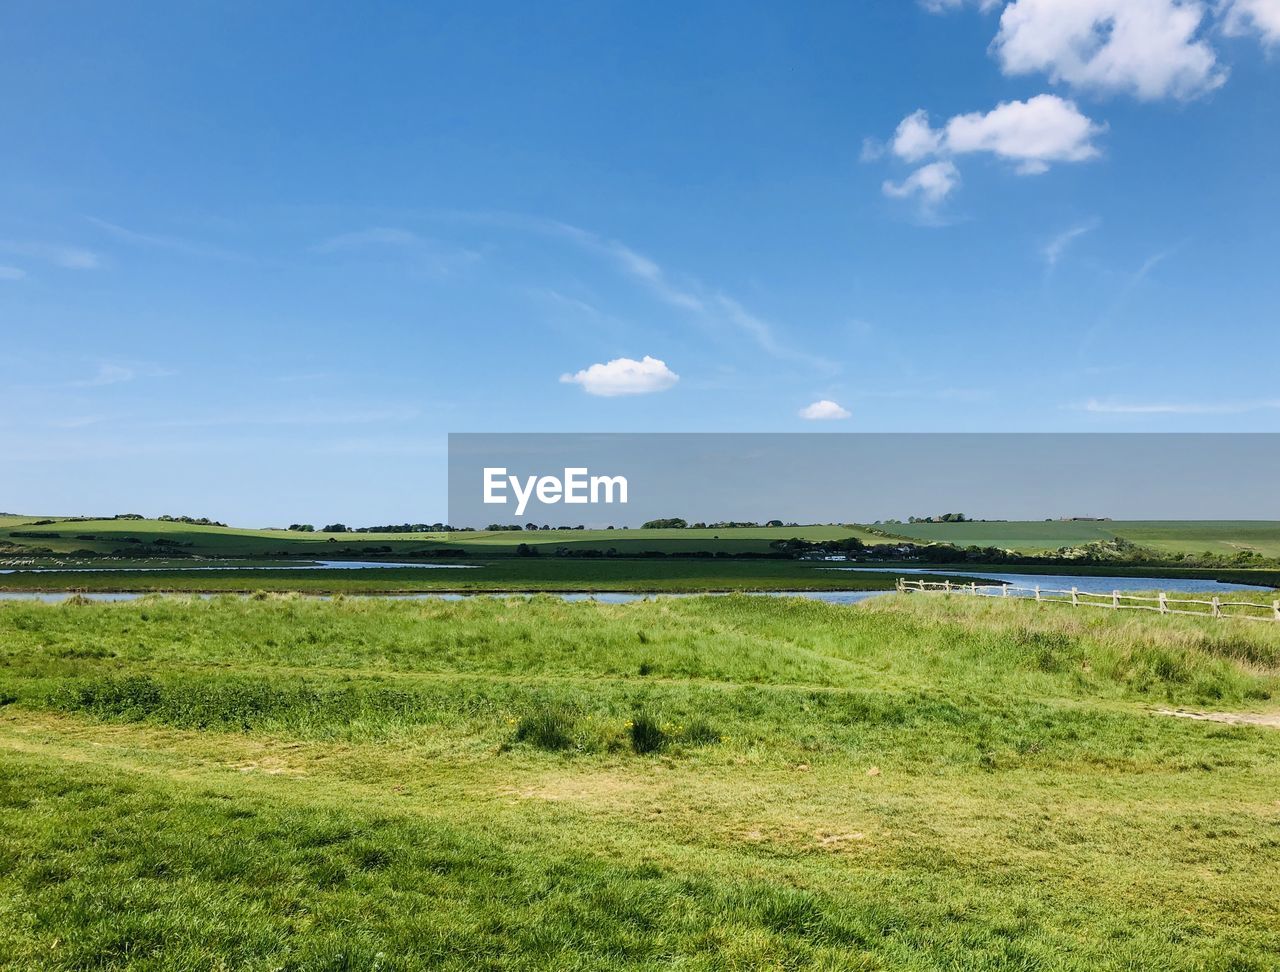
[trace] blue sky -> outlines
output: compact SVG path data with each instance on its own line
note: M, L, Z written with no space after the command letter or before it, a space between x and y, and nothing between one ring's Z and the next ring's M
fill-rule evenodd
M444 438L449 431L1275 431L1280 425L1280 272L1280 0L1019 0L878 3L532 4L124 3L10 3L0 15L0 367L1 509L39 513L182 512L262 526L297 519L373 522L445 516Z

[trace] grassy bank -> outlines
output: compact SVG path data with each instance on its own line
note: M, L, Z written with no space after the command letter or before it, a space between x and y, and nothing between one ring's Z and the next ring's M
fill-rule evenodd
M1280 686L1280 633L1268 627L1074 612L1034 604L935 598L887 598L857 609L741 596L615 606L554 601L320 602L288 596L255 600L158 597L123 605L0 604L0 962L14 968L670 968L1270 968L1280 946L1280 907L1272 881L1279 858L1280 731L1165 718L1162 707L1274 710Z

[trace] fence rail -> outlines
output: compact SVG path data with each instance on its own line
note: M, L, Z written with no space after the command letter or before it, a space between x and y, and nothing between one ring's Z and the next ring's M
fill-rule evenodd
M935 593L993 597L1020 597L1037 601L1068 604L1074 607L1094 607L1122 610L1142 610L1163 614L1280 622L1280 600L1273 600L1270 605L1262 602L1240 601L1225 601L1216 595L1210 599L1186 598L1172 598L1162 591L1154 596L1124 594L1119 591L1104 594L1082 591L1077 588L1066 590L998 584L958 584L950 581L930 582L899 577L896 590L900 593Z

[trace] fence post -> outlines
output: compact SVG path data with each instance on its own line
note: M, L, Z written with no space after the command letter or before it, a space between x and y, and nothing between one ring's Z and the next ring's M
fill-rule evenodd
M1214 618L1218 618L1222 617L1220 599L1218 596L1214 596L1212 600L1212 610Z
M1160 592L1158 597L1159 605L1159 613L1164 614L1168 613L1167 594L1164 592Z
M1119 608L1120 604L1120 592L1117 590L1113 590L1112 595L1112 608L1115 609Z
M1273 605L1274 620L1280 623L1280 600L1274 600Z
M1040 585L1036 584L1035 587L1035 600L1040 603L1041 600L1041 590Z
M1071 591L1072 599L1072 607L1079 607L1078 588L1076 587L1072 587Z
M1011 585L1005 584L1002 587L1002 596L1006 598L1010 596L1009 591ZM1280 602L1277 602L1277 618L1280 619Z
M970 593L976 596L977 592L977 588L976 581L971 582L971 589Z
M951 583L948 577L944 582L944 591L949 594L951 591Z

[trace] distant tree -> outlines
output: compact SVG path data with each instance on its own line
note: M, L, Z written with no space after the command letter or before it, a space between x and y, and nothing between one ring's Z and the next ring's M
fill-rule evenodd
M289 531L298 532L315 532L315 527L311 524L291 524L288 528Z
M327 525L322 528L322 532L329 533L344 533L349 532L349 528L345 525L341 523L336 523Z
M539 552L537 548L533 547L526 543L520 543L516 548L515 554L520 557L534 557L539 556Z
M766 522L765 527L781 527L784 525L782 520L773 519Z
M682 518L675 517L656 519L644 522L641 526L642 529L682 529L688 526L687 522Z

